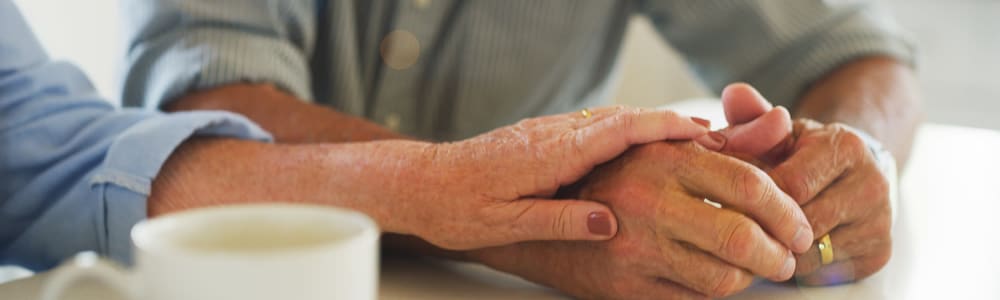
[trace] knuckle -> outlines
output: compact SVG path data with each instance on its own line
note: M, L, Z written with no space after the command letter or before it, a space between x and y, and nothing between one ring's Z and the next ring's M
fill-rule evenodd
M752 207L756 207L764 202L769 197L773 197L775 192L766 182L767 175L760 170L755 168L746 167L742 167L737 170L736 180L733 183L737 185L735 190L754 203L746 203Z
M586 143L584 134L577 130L561 132L556 139L559 145L569 145L569 147L565 148L569 153L564 154L565 158L584 158L586 153L584 148ZM540 148L538 152L542 152Z
M749 220L742 218L735 218L727 225L723 231L720 239L721 243L718 251L722 256L737 262L747 261L751 256L751 251L753 246L752 233L753 235L752 225Z
M638 110L622 107L618 107L617 112L614 118L616 123L620 126L618 129L622 132L631 132L640 114Z
M867 148L864 141L858 136L845 127L845 125L839 124L833 124L829 126L834 127L835 132L834 136L835 146L842 151L846 151L853 158L862 157L866 154Z
M572 232L571 231L573 227L570 223L572 222L573 218L570 216L571 212L570 205L567 204L562 206L555 220L552 225L552 234L563 237L571 236Z
M812 189L812 185L813 181L808 176L804 176L796 174L796 175L786 178L785 182L789 185L786 187L786 191L789 195L791 197L798 202L801 203L805 202Z
M714 277L714 281L711 289L706 292L710 295L709 296L718 298L730 296L740 291L749 285L748 279L743 272L735 268L725 268L718 275Z

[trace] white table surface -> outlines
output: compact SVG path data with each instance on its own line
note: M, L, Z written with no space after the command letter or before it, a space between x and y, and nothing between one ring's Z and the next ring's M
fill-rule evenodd
M760 281L732 299L1000 299L1000 237L995 229L1000 228L1000 175L1000 134L994 131L942 125L924 125L919 132L911 162L902 175L900 215L894 226L893 256L888 265L876 275L857 283L832 287L808 288ZM456 263L430 259L409 259L391 258L382 262L380 281L380 299L566 299L560 293L475 264ZM35 299L46 274L42 274L0 285L0 299ZM115 295L92 283L85 282L75 288L68 299L117 299Z

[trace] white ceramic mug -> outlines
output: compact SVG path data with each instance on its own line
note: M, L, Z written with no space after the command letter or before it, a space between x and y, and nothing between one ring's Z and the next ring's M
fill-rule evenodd
M66 288L83 278L93 278L118 290L131 299L165 300L274 299L320 300L337 299L375 299L377 286L378 230L375 223L362 213L329 207L277 204L260 204L208 208L167 215L141 222L134 227L131 233L134 245L135 269L129 273L92 254L79 255L61 266L51 274L43 290L42 300L58 300Z

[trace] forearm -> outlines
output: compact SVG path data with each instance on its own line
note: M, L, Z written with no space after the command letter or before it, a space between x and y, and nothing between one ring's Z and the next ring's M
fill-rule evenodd
M423 193L412 189L420 180L416 170L424 166L426 143L405 141L319 145L291 145L269 144L227 139L206 138L187 141L171 155L154 181L148 203L148 215L152 217L171 212L206 206L263 202L280 202L338 206L356 210L368 214L387 232L408 233L407 221L390 210L394 207L405 207L407 199Z
M209 90L194 92L171 103L166 109L177 111L185 110L214 109L225 110L240 113L255 121L262 127L271 132L278 142L291 143L305 143L326 142L331 143L388 139L411 139L366 120L296 99L268 84L236 84ZM386 250L396 253L427 255L459 260L468 260L463 252L446 250L434 246L416 236L392 233L386 233L383 237L383 243ZM157 203L158 209L154 211L151 199L150 214L160 214L159 209L174 210L184 207L171 207L175 201ZM308 198L295 198L283 192L278 195L272 195L288 201ZM211 203L186 202L175 205L211 205ZM301 188L296 188L295 191L311 194ZM320 187L315 185L305 185L306 189ZM204 197L201 199L220 199L212 197ZM228 200L239 201L238 197ZM207 146L194 145L194 148ZM302 180L294 184L303 184ZM231 193L220 196L232 196ZM214 192L210 190L201 192Z
M890 58L882 57L869 57L856 60L840 67L815 83L804 93L793 113L794 117L813 119L822 122L840 122L865 131L880 141L891 152L902 167L908 158L918 124L922 119L919 90L914 72L908 67Z
M224 110L239 113L254 121L272 134L278 143L333 143L390 139L412 139L361 118L340 112L329 108L305 102L268 84L237 83L200 91L195 91L173 101L164 108L169 111L206 110Z

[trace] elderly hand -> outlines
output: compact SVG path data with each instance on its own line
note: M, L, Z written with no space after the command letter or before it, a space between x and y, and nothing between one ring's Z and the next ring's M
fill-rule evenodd
M419 236L436 246L448 249L469 249L532 240L603 240L615 236L618 222L607 206L591 201L550 199L560 187L577 181L596 166L616 157L633 145L672 139L691 139L706 134L708 129L689 118L671 112L618 107L605 107L591 110L525 120L461 142L438 144L418 144L419 153L398 153L400 149L415 149L403 147L386 148L375 154L382 160L393 162L395 157L404 157L398 176L404 179L386 182L408 182L407 178L415 178L411 185L386 188L403 192L384 196L398 197L399 201L387 204L381 216L376 217L387 231ZM414 162L406 160L413 157L431 157L426 160Z
M797 257L796 276L801 283L815 285L840 283L860 279L876 272L887 263L891 252L891 213L889 199L888 177L880 171L873 155L863 140L844 124L822 124L809 120L796 120L791 134L787 140L770 149L742 141L736 143L750 146L728 147L722 151L748 155L762 163L780 188L800 204L813 229L813 235L817 240L830 233L834 255L832 264L822 266L820 253L815 242L810 250ZM743 83L728 87L723 96L727 120L738 127L760 121L751 116L760 115L770 107L757 92Z
M620 227L617 237L607 242L597 243L569 242L535 242L477 251L477 258L495 268L517 274L584 298L643 299L720 297L730 295L747 287L755 274L774 280L786 280L792 276L795 264L791 250L802 253L810 246L812 239L811 229L797 204L780 190L763 171L745 162L704 148L692 142L660 142L635 147L621 157L600 167L580 182L577 197L597 200L608 204L618 216ZM703 202L704 197L722 203L727 209L715 208Z
M880 170L873 155L863 140L844 124L822 124L809 120L796 120L788 158L776 166L770 173L780 187L800 204L813 229L814 235L818 239L826 234L830 235L834 255L832 264L822 266L820 253L816 244L805 254L798 256L796 274L799 282L812 285L833 284L847 282L867 277L880 269L887 263L891 253L891 209L889 201L889 178Z

